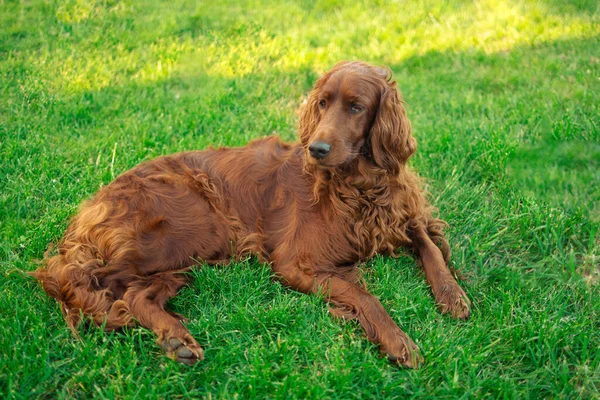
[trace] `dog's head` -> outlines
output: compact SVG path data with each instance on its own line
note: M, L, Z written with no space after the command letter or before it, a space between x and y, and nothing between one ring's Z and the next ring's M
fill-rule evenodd
M318 80L301 114L299 128L300 139L305 149L307 162L312 165L333 168L347 164L359 157L365 157L390 173L397 174L400 168L415 151L416 143L411 134L410 126L395 82L391 82L391 71L360 62L340 62L331 70Z

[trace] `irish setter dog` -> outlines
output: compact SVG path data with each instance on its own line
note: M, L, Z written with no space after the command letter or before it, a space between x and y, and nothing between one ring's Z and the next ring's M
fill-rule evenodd
M68 325L74 330L83 315L109 330L131 325L136 321L155 332L168 357L189 365L203 358L203 350L175 313L165 309L165 304L186 282L186 270L198 262L219 263L251 254L269 262L276 277L284 284L303 293L319 293L334 306L334 314L359 321L368 336L393 363L415 368L422 360L417 347L359 281L356 264L379 254L395 256L399 246L414 251L441 311L463 319L470 317L469 300L448 268L449 246L443 234L444 222L432 216L432 209L419 186L419 179L405 164L417 147L399 93L389 71L361 62L341 62L318 80L301 112L298 143L288 145L275 136L257 140L244 147L185 152L148 161L122 174L83 205L67 229L55 255L46 255L45 266L31 273L41 281L46 292L59 301Z

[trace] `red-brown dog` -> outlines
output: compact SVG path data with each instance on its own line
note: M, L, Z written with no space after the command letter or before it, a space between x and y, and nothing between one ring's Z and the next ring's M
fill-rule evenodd
M392 362L414 367L421 361L416 345L394 322L377 299L357 282L356 264L377 254L393 255L398 247L410 248L417 255L440 309L458 318L469 318L469 301L448 268L449 244L442 233L444 222L431 216L432 210L419 186L419 180L405 165L417 147L398 92L387 71L361 62L341 62L319 79L301 115L298 144L284 144L276 136L258 140L242 148L187 152L159 158L140 165L122 175L82 205L58 246L58 254L46 259L47 265L33 273L43 284L44 289L60 302L67 322L73 329L80 321L80 311L109 330L132 324L134 320L158 334L158 343L176 360L190 365L203 357L202 349L176 315L164 309L165 304L186 282L184 271L198 259L214 264L253 253L270 262L275 275L285 284L304 293L321 292L341 316L358 320L370 340L378 344Z

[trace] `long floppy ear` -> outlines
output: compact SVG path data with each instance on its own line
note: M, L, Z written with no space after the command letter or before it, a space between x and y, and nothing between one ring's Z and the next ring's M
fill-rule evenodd
M398 174L402 166L405 165L408 159L416 150L416 141L411 134L411 127L405 111L401 97L396 87L396 83L392 82L387 84L381 96L380 102L377 114L369 135L369 141L368 145L374 162L380 167L385 169L392 174Z
M314 88L309 95L309 96L301 111L299 122L299 137L303 147L307 148L310 137L315 130L320 120L320 115L318 107L318 99L320 90L324 82L321 82L323 78L320 78L317 82Z

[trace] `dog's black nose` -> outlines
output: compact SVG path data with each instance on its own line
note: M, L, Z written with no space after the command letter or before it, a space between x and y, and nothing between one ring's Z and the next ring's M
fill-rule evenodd
M309 145L309 151L312 157L313 157L318 160L325 158L330 152L332 147L328 144L324 142L314 142Z

